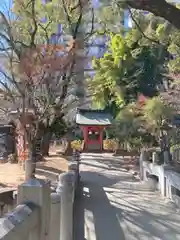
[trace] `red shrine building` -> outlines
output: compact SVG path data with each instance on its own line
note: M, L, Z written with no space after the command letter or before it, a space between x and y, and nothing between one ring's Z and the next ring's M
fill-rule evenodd
M112 120L112 116L107 112L102 110L96 110L82 109L78 109L76 115L76 122L80 127L83 133L84 141L84 150L87 151L102 151L103 149L103 133L104 129L110 125L111 125Z

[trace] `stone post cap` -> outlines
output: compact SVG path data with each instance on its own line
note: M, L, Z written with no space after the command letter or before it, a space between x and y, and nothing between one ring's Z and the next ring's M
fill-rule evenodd
M56 191L57 192L59 193L62 192L62 188L65 187L73 187L73 186L75 183L75 173L72 171L64 173L63 173L59 175L59 180L58 185Z
M47 185L50 186L50 181L49 180L39 179L34 178L27 180L27 181L20 185L20 186L35 187L43 187Z
M74 171L78 170L78 163L68 163L68 170L73 170Z
M146 161L148 157L148 153L147 150L143 149L142 148L140 155L140 161Z
M56 193L51 193L51 203L54 204L61 202L60 201L60 194Z
M68 171L70 172L63 173L59 175L59 182L66 185L72 184L74 182L74 178L75 176L74 172Z

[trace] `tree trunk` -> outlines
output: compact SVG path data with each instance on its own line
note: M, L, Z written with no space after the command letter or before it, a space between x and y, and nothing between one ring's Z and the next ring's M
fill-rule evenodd
M72 155L71 140L72 142L73 138L72 132L73 131L69 130L66 135L65 137L66 139L67 145L65 151L65 155L68 156Z
M25 162L25 180L28 180L32 178L35 178L36 162L36 141L34 140L33 139L32 143L29 144L29 149L28 149L29 151L28 158Z
M42 125L39 123L36 127L36 132L34 136L31 136L31 138L28 138L28 158L25 162L25 180L28 180L32 178L35 178L36 164L37 161L39 157L40 152L39 146L37 149L37 144L39 140L42 136Z
M45 132L42 139L42 143L41 150L42 156L49 156L50 140L51 142L52 132L48 130L46 131Z

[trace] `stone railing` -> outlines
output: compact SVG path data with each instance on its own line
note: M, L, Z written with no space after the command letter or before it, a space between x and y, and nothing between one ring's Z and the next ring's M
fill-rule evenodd
M175 162L180 163L180 147L176 147L178 148L174 148L172 151L172 160Z
M74 161L69 164L69 171L60 175L56 191L52 193L50 186L50 181L41 180L37 179L31 179L18 187L17 194L17 207L11 212L10 212L0 219L0 239L7 240L73 240L73 213L75 194L78 188L79 176L79 163L78 158L75 159L78 161Z
M173 201L179 206L180 206L180 174L174 166L166 163L166 162L162 164L159 164L159 158L157 152L152 152L151 156L147 151L143 150L141 151L140 160L140 177L142 181L149 181L152 187L153 188L157 190L158 189L163 197L169 198L169 199ZM151 159L151 161L148 160Z

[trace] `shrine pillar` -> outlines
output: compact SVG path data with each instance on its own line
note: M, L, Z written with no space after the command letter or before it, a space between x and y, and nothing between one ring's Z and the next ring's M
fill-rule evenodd
M99 139L100 143L100 148L102 152L103 150L103 133L104 129L103 126L100 130L100 141Z
M103 131L105 129L101 126L80 126L81 130L83 131L84 143L84 150L98 150L102 151L103 149Z

